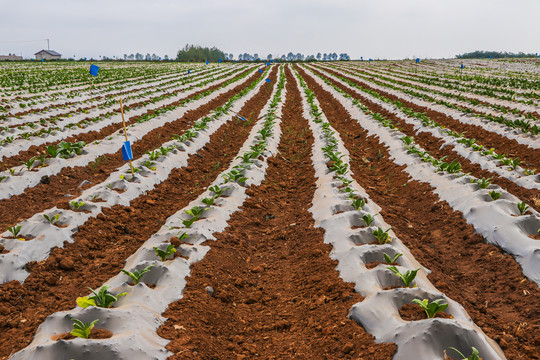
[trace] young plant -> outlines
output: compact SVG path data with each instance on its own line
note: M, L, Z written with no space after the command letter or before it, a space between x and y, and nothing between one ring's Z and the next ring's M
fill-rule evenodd
M372 215L368 213L368 214L363 215L362 218L363 222L367 225L365 226L370 226L371 224L374 220L374 216L378 215Z
M536 171L536 169L527 169L529 170L524 170L525 175L530 176L530 175L534 175Z
M521 215L523 215L529 210L529 206L524 202L521 202L517 204L517 207Z
M176 252L174 245L170 244L166 249L165 251L157 247L155 247L153 248L156 253L156 254L162 261L166 261L167 258L172 255Z
M490 178L482 178L481 180L475 179L472 180L472 182L477 183L481 189L485 189L491 184L490 180L492 179Z
M364 207L366 203L365 199L363 198L359 198L359 197L352 200L352 206L357 210L358 210Z
M34 164L37 159L34 157L31 158L25 162L26 161L20 161L21 164L25 165L28 170L31 170Z
M224 192L224 191L228 189L229 188L224 187L222 188L217 185L215 185L209 188L210 192L211 191L215 194L215 198L220 197Z
M403 255L402 253L396 253L392 259L388 254L384 253L383 254L384 258L386 263L389 265L396 263L397 259Z
M202 202L206 205L210 206L214 204L215 198L215 197L211 196L213 197L208 197L203 199Z
M19 234L22 227L21 225L16 225L12 227L8 227L8 231L12 233L13 237L17 237L18 233Z
M498 200L501 196L502 194L499 192L497 192L493 190L494 191L490 191L489 194L493 200Z
M418 268L414 270L408 270L404 273L402 273L394 266L390 266L386 268L390 270L394 273L394 274L400 278L405 286L405 287L409 287L412 282L415 278L417 274L417 272L422 268Z
M119 297L127 295L126 291L115 296L107 290L111 287L109 285L105 285L100 288L98 292L94 291L93 289L89 288L93 295L88 297L79 297L76 301L79 306L83 308L87 308L90 306L95 306L105 308L110 308L113 303L117 301Z
M43 216L49 223L53 225L55 223L59 220L59 216L60 216L57 212L57 214L49 216L45 214Z
M462 353L460 351L453 347L449 347L449 348L459 354L462 358L462 360L481 360L479 352L475 347L470 347L472 348L472 352L470 356L468 357L467 357Z
M428 299L424 299L421 301L417 299L414 299L411 301L419 305L426 313L428 317L428 318L432 318L439 312L443 311L448 307L448 303L442 303L443 299L439 299L434 301L430 303Z
M74 200L70 202L70 203L76 212L77 211L83 206L84 206L85 202L84 201L80 201Z
M238 183L242 183L246 181L247 179L240 171L232 169L229 173L224 174L223 177L225 178L225 182L233 181Z
M139 272L140 271L136 270L132 272L127 271L123 269L121 271L125 274L129 276L132 280L135 286L136 285L140 282L141 277L146 273L149 272L154 265L150 265L148 266Z
M72 335L80 338L87 339L88 339L90 333L94 326L98 321L98 319L95 320L90 323L84 323L81 321L77 319L73 319L74 323L73 322L73 327L74 329L69 333Z
M391 228L388 229L384 231L379 226L376 230L371 233L377 238L378 242L380 245L385 244L389 241L389 237L388 232Z

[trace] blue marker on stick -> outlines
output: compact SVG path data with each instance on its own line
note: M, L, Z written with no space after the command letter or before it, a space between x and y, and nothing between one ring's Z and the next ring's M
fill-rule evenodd
M92 64L91 63L90 69L90 73L92 76L96 76L98 75L99 67L99 66Z
M269 83L272 81L268 78L266 78L266 82Z
M133 156L131 147L130 142L131 141L125 141L123 144L122 148L122 152L123 160L126 161L133 160Z

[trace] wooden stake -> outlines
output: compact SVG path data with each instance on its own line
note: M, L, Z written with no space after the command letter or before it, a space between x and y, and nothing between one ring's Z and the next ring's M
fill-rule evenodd
M124 132L125 137L126 141L128 141L126 124L125 122L123 110L122 100L120 97L119 102L120 100L120 108L122 117ZM130 158L130 167L131 165L132 176L134 176L134 170L132 161Z

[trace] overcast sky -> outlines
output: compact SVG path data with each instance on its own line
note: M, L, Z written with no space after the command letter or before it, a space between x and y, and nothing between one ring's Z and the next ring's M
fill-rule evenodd
M270 53L275 56L292 52L306 55L326 52L347 53L353 58L373 58L452 57L457 54L477 50L540 52L540 0L242 0L42 0L0 0L0 54L15 53L28 57L47 46L45 39L50 38L50 48L59 52L65 57L78 57L119 56L139 52L175 57L177 51L187 43L214 46L237 57L239 53L258 53L261 58Z

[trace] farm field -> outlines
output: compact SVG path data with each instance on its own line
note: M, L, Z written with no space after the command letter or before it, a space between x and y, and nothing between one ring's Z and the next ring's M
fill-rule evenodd
M0 359L397 359L464 359L477 352L482 360L540 358L540 60L530 60L454 60L279 63L192 64L172 62L103 62L98 76L90 80L87 63L1 63L0 72ZM132 144L134 174L121 153L126 136ZM80 336L71 335L75 320L80 320Z

